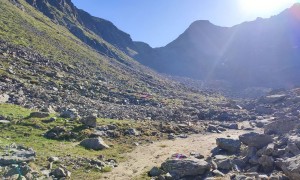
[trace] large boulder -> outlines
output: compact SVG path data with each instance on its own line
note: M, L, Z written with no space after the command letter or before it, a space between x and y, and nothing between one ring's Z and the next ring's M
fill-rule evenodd
M80 145L88 149L99 150L101 150L109 148L109 146L104 142L102 138L98 137L99 138L92 138L86 139L82 141L81 141Z
M255 147L259 149L263 147L268 145L268 144L273 142L273 140L271 136L265 134L261 134L253 132L251 132L239 136L239 140L244 144L248 146L250 146Z
M264 129L264 133L267 134L276 134L281 135L287 133L292 130L294 130L299 124L300 126L300 121L297 119L285 119L283 120L278 120L270 123L266 125L265 125Z
M288 177L291 180L299 180L300 178L300 155L290 158L287 159L279 163L281 165L279 165L280 167L283 171Z
M177 179L181 178L185 176L196 176L205 174L206 172L210 170L210 166L209 163L203 160L193 159L182 159L184 160L176 159L168 159L170 160L166 160L161 166L164 171L168 172L174 177Z
M217 143L218 147L224 150L229 152L230 153L235 153L239 151L241 146L241 142L238 140L233 139L221 138L217 138L216 141L216 145Z
M85 126L92 127L93 127L93 128L97 126L97 117L92 115L90 116L88 116L81 119L81 123L85 125Z

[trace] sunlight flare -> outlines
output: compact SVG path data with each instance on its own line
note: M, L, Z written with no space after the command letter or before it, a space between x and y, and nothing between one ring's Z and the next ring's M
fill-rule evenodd
M285 7L287 7L298 1L296 0L240 0L239 3L239 5L241 9L244 13L253 14L270 13L281 9Z

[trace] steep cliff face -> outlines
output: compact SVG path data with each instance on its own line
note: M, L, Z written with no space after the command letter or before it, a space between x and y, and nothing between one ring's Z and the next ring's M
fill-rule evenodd
M140 53L136 57L140 62L157 70L157 71L174 75L185 76L203 80L224 80L239 87L252 86L280 87L300 84L299 76L300 58L300 4L295 5L276 16L266 19L259 18L251 22L246 22L236 26L228 28L216 26L207 21L196 21L181 35L175 40L166 46L161 48L144 50Z

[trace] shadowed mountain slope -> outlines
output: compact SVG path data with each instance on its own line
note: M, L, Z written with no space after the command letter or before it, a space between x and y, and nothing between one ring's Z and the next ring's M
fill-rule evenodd
M190 25L190 27L174 41L164 47L153 49L146 46L140 43L135 44L140 48L140 53L136 57L140 62L160 72L167 73L172 75L189 77L206 81L217 80L223 80L236 87L249 87L253 86L274 87L288 87L300 84L299 76L300 60L300 3L295 5L279 14L268 19L263 19L259 18L255 21L242 23L233 27L220 27L212 24L208 21L197 21Z

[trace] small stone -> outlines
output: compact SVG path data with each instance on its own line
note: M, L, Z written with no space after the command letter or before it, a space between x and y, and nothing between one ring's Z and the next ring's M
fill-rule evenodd
M223 173L218 170L214 170L212 171L215 176L220 177L224 177L225 176L224 173Z

